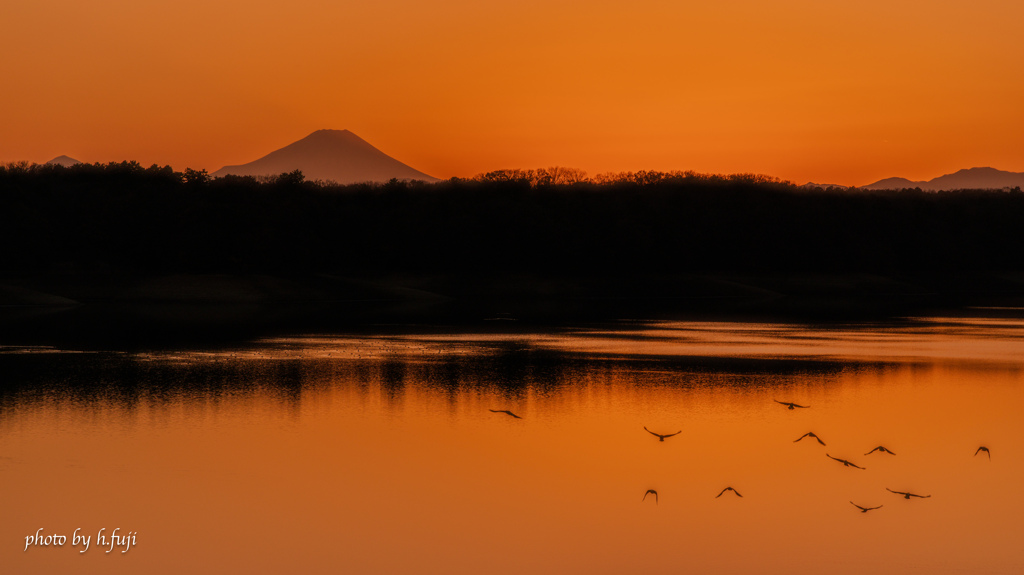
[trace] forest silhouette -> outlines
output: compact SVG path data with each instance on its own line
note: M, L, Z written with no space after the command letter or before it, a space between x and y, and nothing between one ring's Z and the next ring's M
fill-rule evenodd
M347 185L307 181L299 171L271 177L211 177L203 170L174 171L171 167L124 162L65 167L22 163L0 166L0 240L5 245L4 274L74 273L109 270L136 275L183 274L336 274L358 278L389 273L461 277L473 274L540 277L631 278L668 274L934 274L950 277L977 272L1024 272L1023 195L1019 189L924 192L918 189L870 190L801 187L766 176L643 171L587 177L581 171L562 168L493 171L473 178L427 183L412 181Z

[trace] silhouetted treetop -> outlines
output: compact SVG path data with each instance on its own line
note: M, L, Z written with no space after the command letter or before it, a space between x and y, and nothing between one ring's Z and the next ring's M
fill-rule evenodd
M0 236L7 270L81 269L101 265L143 272L269 272L291 270L315 273L375 270L444 273L469 270L503 270L531 274L628 274L638 270L695 273L709 271L837 271L890 272L894 270L952 271L977 269L1022 271L1024 200L1022 192L823 189L801 187L770 177L751 174L722 175L649 171L602 174L588 179L583 171L558 167L529 170L498 170L467 179L454 178L436 183L400 181L343 185L306 180L298 171L267 177L235 176L212 178L204 171L122 162L68 166L19 163L0 166Z

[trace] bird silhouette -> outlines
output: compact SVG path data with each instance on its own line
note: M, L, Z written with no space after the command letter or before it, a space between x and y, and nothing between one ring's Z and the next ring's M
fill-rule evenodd
M658 493L656 490L652 489L648 489L645 493L642 499L643 502L646 498L648 494L653 494L655 498L656 504L658 504Z
M720 497L727 491L731 491L735 493L738 497L742 497L742 495L732 487L731 486L723 489L716 497L716 498Z
M680 433L681 433L681 430L671 434L661 434L651 431L644 426L644 429L649 433L658 437L660 441L664 441L666 437L671 437Z
M798 442L802 440L803 438L807 437L811 437L817 440L822 446L826 445L816 434L812 432L808 432L796 440L794 440L794 442Z
M886 488L890 492L904 496L904 498L909 500L911 497L924 498L928 498L932 495L924 495L924 496L911 493L907 492L902 492L896 491Z
M826 453L828 457L844 464L844 466L857 468L858 469L866 469L859 466L847 460L834 457Z
M496 413L503 413L508 415L514 418L521 419L523 418L519 416L508 410L497 410L489 409L489 411Z
M866 508L856 504L851 501L849 502L854 505L856 507L861 510L862 513L865 513L871 510L879 509L879 508L883 507L882 505L875 507Z
M807 408L810 406L805 406L797 404L790 402L786 402L775 400L773 400L780 404L788 406L788 409L792 410L795 408Z
M887 453L893 455L895 455L895 453L883 446L878 446L870 451L864 454L864 455L868 455L875 452L875 451L879 451L883 453Z
M980 446L976 451L974 455L976 456L978 453L983 451L987 454L989 459L991 459L991 454L989 448L988 448L984 446Z

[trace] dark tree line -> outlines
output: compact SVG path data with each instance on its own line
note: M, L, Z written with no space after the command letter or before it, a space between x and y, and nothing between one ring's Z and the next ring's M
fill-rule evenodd
M590 275L644 273L763 272L956 272L1024 269L1024 195L1018 190L937 192L809 189L761 176L712 176L691 173L637 172L589 178L578 172L506 170L431 184L399 181L342 186L305 180L299 172L264 178L240 177L210 178L206 172L123 162L69 167L15 164L0 167L0 239L3 273L110 268L135 273L462 273L470 271Z

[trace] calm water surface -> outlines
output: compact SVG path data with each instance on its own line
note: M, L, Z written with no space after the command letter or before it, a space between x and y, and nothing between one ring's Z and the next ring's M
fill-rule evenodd
M779 324L626 322L611 326L531 332L494 328L472 333L393 328L374 334L288 337L231 349L142 353L85 353L49 348L0 347L0 479L5 500L0 529L0 564L10 573L928 573L1024 573L1024 421L1024 322L1010 310L984 317L925 318L882 324L815 326ZM100 528L137 533L134 547L109 553L94 541ZM25 547L25 538L40 529L70 536L64 547ZM70 544L75 529L94 538L87 553ZM885 488L932 496L908 501ZM643 429L680 434L660 442ZM827 444L795 440L811 430ZM743 495L715 496L729 485ZM791 411L775 400L810 406ZM895 452L864 454L880 444ZM881 508L864 514L850 503ZM825 453L864 467L846 467Z

